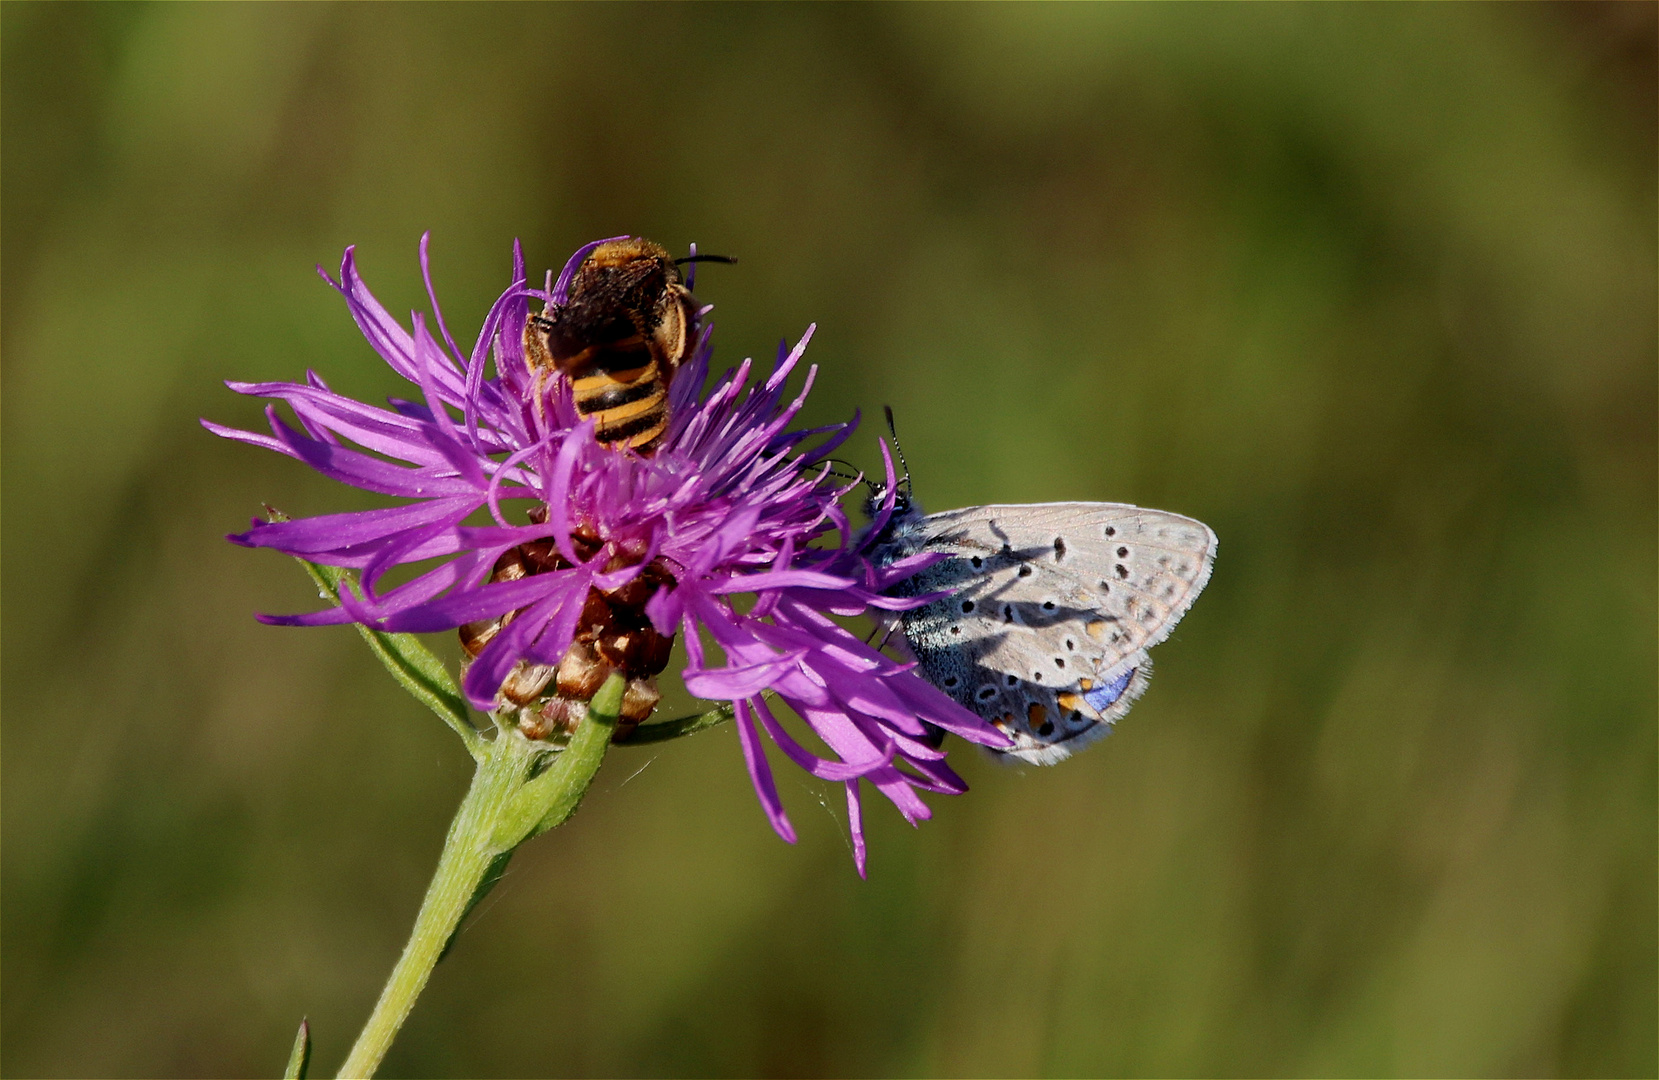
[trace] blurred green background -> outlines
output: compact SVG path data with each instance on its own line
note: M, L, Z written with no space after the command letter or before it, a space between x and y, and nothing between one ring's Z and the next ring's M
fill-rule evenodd
M1074 499L1126 500L1202 517L1222 538L1214 581L1159 658L1153 689L1108 743L1055 769L1003 769L967 750L954 756L974 788L916 831L873 802L870 880L854 876L838 789L781 775L802 842L785 846L766 827L729 727L663 748L617 750L575 822L527 847L435 978L387 1062L385 1075L1653 1075L1656 1067L1656 286L1654 6L62 6L3 5L3 1071L9 1075L274 1075L302 1013L312 1018L320 1075L340 1062L404 939L468 770L454 738L392 684L349 629L268 629L251 612L309 609L316 596L292 562L222 542L266 501L303 515L368 505L286 459L211 438L197 416L257 427L259 408L218 381L298 378L308 366L360 398L401 392L312 269L355 242L369 283L395 312L421 304L416 239L432 229L436 279L450 325L468 341L506 279L514 236L539 270L591 238L629 232L742 257L704 272L699 295L717 305L717 360L734 363L818 322L812 423L892 404L926 506ZM847 453L875 460L871 430Z

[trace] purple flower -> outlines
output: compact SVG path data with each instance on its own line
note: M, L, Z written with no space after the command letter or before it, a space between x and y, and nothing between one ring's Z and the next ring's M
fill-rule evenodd
M877 568L856 547L825 459L857 423L790 431L817 371L791 399L784 388L812 333L779 354L768 376L752 383L749 360L702 392L711 351L705 326L668 386L668 428L647 455L599 442L593 420L579 417L568 378L529 366L522 339L532 300L555 307L566 302L571 279L596 244L577 251L555 286L531 289L516 245L513 283L494 304L469 355L458 350L435 300L423 237L421 260L438 336L419 312L406 329L365 288L348 247L334 285L374 350L420 393L382 409L336 394L312 371L304 383L228 384L238 392L287 402L297 427L269 407L270 436L203 423L216 434L287 454L346 484L400 500L397 506L254 525L231 540L358 572L359 590L342 589L340 606L308 614L258 617L282 626L357 623L390 632L461 630L473 658L461 684L470 701L525 737L555 738L575 725L603 675L619 669L630 677L620 737L656 703L654 680L676 635L684 635L686 688L702 698L731 702L747 768L773 828L790 843L796 838L777 793L759 732L813 776L845 784L857 869L865 871L860 785L868 781L913 823L931 816L920 790L954 794L967 790L936 745L941 730L993 747L1007 744L1002 734L831 617L910 608L928 599L894 599L887 590L936 558L928 555ZM821 757L792 738L767 703L770 695L798 714L832 753ZM386 572L408 564L414 574L388 586ZM724 655L707 655L701 633ZM897 489L889 457L887 493Z

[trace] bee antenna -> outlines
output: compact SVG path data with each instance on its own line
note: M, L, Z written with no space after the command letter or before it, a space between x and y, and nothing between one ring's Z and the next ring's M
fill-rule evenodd
M903 475L899 482L908 496L910 487L910 470L902 452L896 432L896 428L892 408L888 405L884 405L885 416L893 442L894 449L903 470Z
M690 243L689 248L689 255L673 260L674 265L678 266L687 264L691 267L686 276L686 286L688 290L695 288L696 263L705 262L713 262L727 264L736 264L738 260L734 257L699 253L695 243Z

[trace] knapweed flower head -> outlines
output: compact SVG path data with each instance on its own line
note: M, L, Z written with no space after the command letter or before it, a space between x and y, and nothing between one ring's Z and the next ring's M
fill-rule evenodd
M268 406L269 436L203 422L215 434L284 453L345 484L403 501L391 507L254 524L230 540L357 572L358 589L342 588L338 608L261 620L299 626L355 623L391 633L459 630L471 659L461 686L474 707L494 712L502 736L557 740L575 726L600 680L618 670L629 678L619 738L656 705L655 681L677 637L685 648L684 683L698 697L731 703L747 769L774 830L794 842L759 733L812 776L845 784L855 859L865 872L860 786L868 782L913 823L931 816L919 792L959 793L967 789L937 747L941 730L987 745L1006 745L1003 735L833 618L905 610L927 600L887 595L936 555L875 566L855 544L826 460L857 422L792 431L817 371L793 397L785 385L799 365L812 329L757 379L748 360L705 386L710 355L708 327L702 328L666 388L667 427L646 453L596 436L596 418L578 410L570 379L528 360L524 340L533 301L546 313L559 309L595 243L576 252L556 283L531 289L516 245L512 283L491 308L471 352L459 351L436 302L424 237L420 256L434 319L415 313L405 328L368 291L347 248L335 287L373 349L417 391L382 408L336 394L314 371L301 383L228 384L238 392L287 403L296 424ZM832 752L828 758L803 747L779 721L770 702L787 704ZM888 459L886 492L898 488Z

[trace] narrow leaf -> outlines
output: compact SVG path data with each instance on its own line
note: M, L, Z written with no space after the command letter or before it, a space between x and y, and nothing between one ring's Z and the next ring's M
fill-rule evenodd
M306 1080L311 1056L311 1042L308 1019L304 1017L296 1034L289 1059L284 1074L284 1080Z
M474 725L464 696L443 663L412 634L380 632L358 624L357 629L376 656L400 685L439 716L460 737L475 760L482 760L485 744ZM320 588L325 598L338 604L340 588L352 578L346 570L297 559ZM272 521L288 521L286 516L268 507Z
M507 850L564 822L574 813L602 761L615 728L625 685L623 676L613 673L589 702L586 715L566 748L557 755L549 767L523 784L504 807L491 843L496 850Z
M667 721L642 724L626 737L618 741L618 746L632 746L652 744L696 733L732 720L734 713L732 704L726 703L704 713L687 716Z

